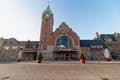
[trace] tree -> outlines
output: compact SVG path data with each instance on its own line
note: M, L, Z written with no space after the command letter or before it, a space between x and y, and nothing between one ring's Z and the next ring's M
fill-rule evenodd
M36 58L37 60L41 60L43 57L41 53L38 53Z
M83 53L80 53L80 59L85 59L85 57Z
M86 61L85 62L85 57L83 53L81 51L80 56L80 63L85 63Z
M111 55L113 59L116 59L116 55L117 51L116 51L115 47L112 46L108 46L108 48L110 51Z

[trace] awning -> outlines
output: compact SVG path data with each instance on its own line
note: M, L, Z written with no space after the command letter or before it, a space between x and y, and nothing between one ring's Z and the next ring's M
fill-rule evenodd
M56 48L52 51L57 52L77 52L78 50L74 48Z
M28 53L36 52L37 54L37 51L22 51Z

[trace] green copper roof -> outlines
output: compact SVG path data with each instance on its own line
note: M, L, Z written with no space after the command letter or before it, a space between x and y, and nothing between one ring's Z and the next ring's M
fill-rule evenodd
M51 13L52 15L52 11L49 6L49 4L46 9L43 13Z

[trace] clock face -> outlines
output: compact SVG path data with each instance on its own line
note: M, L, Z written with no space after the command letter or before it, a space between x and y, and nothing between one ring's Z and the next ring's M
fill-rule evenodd
M50 18L48 17L51 15L47 14L45 16L46 18Z

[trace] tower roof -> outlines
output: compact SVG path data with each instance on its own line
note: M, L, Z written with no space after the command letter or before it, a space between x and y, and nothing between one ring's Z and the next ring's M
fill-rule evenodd
M48 13L52 14L52 9L51 11L49 4L43 13Z

